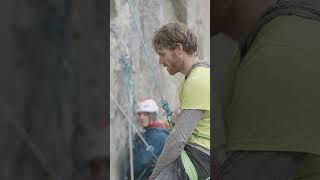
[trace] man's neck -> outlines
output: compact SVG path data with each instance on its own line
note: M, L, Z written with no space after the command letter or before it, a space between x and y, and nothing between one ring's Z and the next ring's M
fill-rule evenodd
M184 65L183 63L184 67L182 72L186 77L190 72L191 70L193 65L199 61L198 57L196 56L186 56L186 58L184 60Z

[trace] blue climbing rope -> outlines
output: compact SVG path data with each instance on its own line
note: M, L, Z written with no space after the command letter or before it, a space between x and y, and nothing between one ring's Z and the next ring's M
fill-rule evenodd
M170 126L170 130L171 129L173 128L173 124L171 118L172 113L170 109L168 101L164 99L162 99L161 102L162 107L166 113L166 116Z
M130 120L134 119L133 118L133 110L132 112L133 106L133 99L134 89L132 73L132 69L131 64L129 61L129 60L128 56L122 56L120 59L120 63L121 61L123 66L125 77L125 79L127 86L128 106L129 107L130 107L128 112ZM130 126L128 126L129 141L130 151L130 169L131 179L133 180L134 175L133 162L133 155L132 132L132 127Z

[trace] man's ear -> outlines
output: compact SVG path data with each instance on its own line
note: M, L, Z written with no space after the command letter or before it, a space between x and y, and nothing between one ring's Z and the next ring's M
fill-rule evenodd
M183 49L183 47L181 43L178 43L176 44L175 53L180 54L182 53Z

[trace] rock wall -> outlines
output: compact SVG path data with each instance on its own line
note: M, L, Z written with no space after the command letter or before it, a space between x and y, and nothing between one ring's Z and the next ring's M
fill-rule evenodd
M111 141L110 145L111 161L110 178L114 180L125 179L128 166L128 145L128 122L124 114L135 123L135 116L133 115L135 103L145 97L149 97L154 98L160 106L160 97L159 92L152 76L152 72L147 62L139 37L138 32L133 20L128 4L126 0L111 0L110 3L110 54L110 110L111 132ZM192 1L182 0L134 0L132 3L137 20L142 32L147 48L155 75L158 79L161 93L168 99L171 110L179 106L177 89L182 76L178 75L173 77L169 75L165 69L161 69L158 64L158 56L152 51L151 43L153 32L163 24L174 21L178 21L184 23L188 26L197 34L199 41L199 55L201 59L209 60L210 40L209 34L210 22L210 0L196 0ZM131 105L128 97L128 90L131 94L133 103ZM126 65L132 68L132 72L125 72ZM132 77L132 85L128 84L128 77ZM117 102L122 107L123 114L117 106ZM165 119L163 110L160 118Z

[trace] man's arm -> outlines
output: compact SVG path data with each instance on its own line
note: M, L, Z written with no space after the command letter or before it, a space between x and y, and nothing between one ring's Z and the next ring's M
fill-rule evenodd
M194 129L201 118L204 111L200 110L183 110L180 114L174 127L167 138L166 142L160 156L158 160L155 168L150 178L150 180L154 179L159 175L163 168L167 166L174 161L179 157L186 144Z
M181 112L181 110L182 109L178 108L176 109L172 112L171 119L174 124L175 124Z

